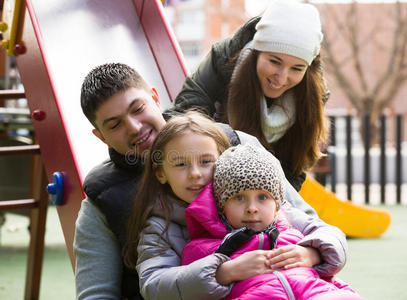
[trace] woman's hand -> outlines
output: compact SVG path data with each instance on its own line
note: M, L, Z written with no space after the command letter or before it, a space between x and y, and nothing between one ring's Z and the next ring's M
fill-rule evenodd
M247 279L251 277L266 273L271 273L275 270L284 268L286 269L296 267L313 267L321 262L321 258L318 250L311 247L305 247L297 245L289 245L271 250L256 250L247 252L232 260L226 262L220 265L216 273L216 280L223 285L227 285L233 282Z
M272 270L293 268L296 267L313 267L321 262L321 258L318 250L314 248L310 247L305 247L298 245L287 245L279 248L268 251L266 255L268 259L265 265Z
M244 280L249 278L255 276L265 273L271 273L273 270L269 268L267 264L268 260L268 253L272 252L269 250L255 250L247 252L232 260L226 262L220 265L216 273L216 279L219 283L223 285L227 285L233 282L238 281Z

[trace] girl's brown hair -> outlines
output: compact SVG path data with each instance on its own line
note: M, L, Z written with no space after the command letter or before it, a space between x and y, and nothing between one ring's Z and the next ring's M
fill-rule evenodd
M184 114L175 116L170 119L158 134L151 146L149 152L146 157L144 172L138 192L128 221L127 230L127 241L124 250L124 263L130 268L135 268L137 261L137 248L141 233L150 214L158 200L165 216L166 226L161 235L162 237L167 231L170 223L172 210L171 200L169 201L168 196L175 197L168 183L162 185L157 179L155 173L162 165L165 158L165 147L170 141L176 137L189 132L206 136L211 137L217 145L219 154L226 150L230 145L228 138L222 130L217 126L215 122L197 111L190 111Z
M265 147L273 152L283 165L287 165L293 175L298 175L312 167L321 155L319 145L326 142L326 123L323 108L323 97L326 92L322 77L321 68L321 60L319 55L313 60L312 64L308 67L302 80L298 85L293 88L295 96L296 115L294 124L276 144L270 145L265 138L261 126L261 105L260 100L263 94L256 70L257 59L260 52L256 50L252 50L244 60L234 74L229 86L229 90L226 107L227 114L224 121L228 122L233 129L243 131L255 136Z

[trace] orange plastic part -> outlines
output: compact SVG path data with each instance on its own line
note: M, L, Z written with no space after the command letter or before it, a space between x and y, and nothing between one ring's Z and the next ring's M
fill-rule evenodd
M372 238L379 237L389 228L391 221L391 216L389 212L383 209L357 205L348 200L344 201L337 198L335 194L327 190L320 184L308 176L299 193L303 197L306 202L314 208L321 219L327 223L339 227L348 237L363 238Z

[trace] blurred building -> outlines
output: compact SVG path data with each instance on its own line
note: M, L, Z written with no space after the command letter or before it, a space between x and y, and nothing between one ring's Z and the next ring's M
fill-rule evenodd
M213 43L231 34L252 16L261 14L267 5L268 0L172 0L167 3L165 10L183 52L188 67L191 72L203 58ZM386 68L394 32L394 21L391 17L392 3L383 3L371 4L363 3L358 11L357 24L363 43L370 44L360 52L360 61L367 70L366 79L369 85L375 84L378 76ZM338 182L344 182L345 178L346 133L345 114L355 114L355 110L329 69L325 68L324 74L331 92L330 98L326 105L326 115L337 116L335 125L337 170L337 176ZM319 9L325 38L333 40L334 55L338 57L341 65L345 68L345 76L354 84L358 79L354 69L354 63L351 59L352 53L346 40L339 32L338 26L335 22L339 20L349 22L348 17L349 4L333 4L321 3L316 5ZM404 130L402 140L407 141L407 83L404 83L391 105L384 113L389 117L387 124L387 142L388 178L390 182L394 182L394 159L395 155L394 146L395 129L394 114L404 114L403 126ZM363 170L364 148L359 129L360 125L358 118L353 118L351 132L354 181L363 182ZM373 143L373 148L370 153L373 173L378 175L379 155L378 144ZM324 47L321 51L322 59L326 59L327 54ZM405 164L407 164L406 154L403 154ZM377 176L371 180L377 182ZM403 149L407 146L405 141ZM402 4L407 7L407 2Z
M322 24L325 36L328 37L332 45L334 55L343 67L345 74L350 81L354 81L353 87L362 94L366 92L354 65L356 60L351 57L355 55L349 41L353 39L358 39L357 49L358 53L358 62L363 70L368 90L373 90L374 87L379 85L382 76L387 71L389 60L394 59L394 35L401 32L395 40L401 45L403 42L403 35L407 34L402 28L396 28L395 3L359 3L356 12L357 17L355 25L353 24L356 28L355 33L350 33L351 25L342 25L354 22L348 19L350 14L351 4L321 4L317 5L321 15ZM339 83L334 77L331 71L327 70L326 75L332 94L331 98L327 103L327 108L331 111L339 110L352 111L352 105L348 100L345 94L339 87ZM393 102L387 114L407 114L407 83L405 80L395 97ZM401 3L401 18L403 18L404 28L407 21L407 3ZM328 54L323 48L321 53L324 60ZM404 76L407 77L407 65L404 65ZM379 93L385 90L385 85L379 91ZM339 29L338 21L344 28ZM393 73L388 76L393 76L396 71L395 69ZM406 58L404 58L404 64L406 64Z
M165 10L183 52L189 71L193 69L210 49L211 45L217 41L231 34L252 16L254 5L259 14L266 6L269 1L251 0L167 0ZM389 55L386 51L386 46L390 44L394 29L391 18L386 18L381 12L390 8L395 3L386 3L369 4L363 3L363 9L359 9L359 25L365 22L369 26L363 26L362 33L366 42L372 43L377 48L368 47L361 58L369 71L367 78L368 83L374 82L375 72L382 72L387 62ZM345 42L339 35L332 16L332 10L342 19L346 17L346 12L350 4L324 4L317 4L320 11L325 36L339 36L335 46L335 53L339 53L344 64L349 63L345 55L350 55ZM334 77L326 69L325 73L331 93L331 97L326 106L329 114L344 114L352 112L352 105L338 86ZM389 114L401 113L407 115L407 86L405 82L391 106ZM373 37L369 31L378 30L382 32L374 36L374 41L372 42ZM346 75L351 77L357 75L349 71ZM327 55L322 48L321 56Z
M191 71L201 60L210 49L213 43L231 34L238 28L248 19L245 9L245 0L174 0L165 2L165 11L174 31L185 58L188 67Z

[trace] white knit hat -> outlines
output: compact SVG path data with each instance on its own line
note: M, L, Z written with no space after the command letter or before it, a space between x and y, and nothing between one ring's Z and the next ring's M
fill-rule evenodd
M264 190L269 192L275 199L279 208L284 201L285 189L285 175L278 159L269 152L264 149L247 144L231 147L222 153L218 158L215 163L213 190L218 209L222 212L225 202L233 196L244 190Z
M323 37L318 9L311 4L301 3L294 0L272 0L263 15L256 27L257 33L254 35L252 48L260 51L281 53L294 56L304 60L310 65L315 57L319 54L321 41Z

